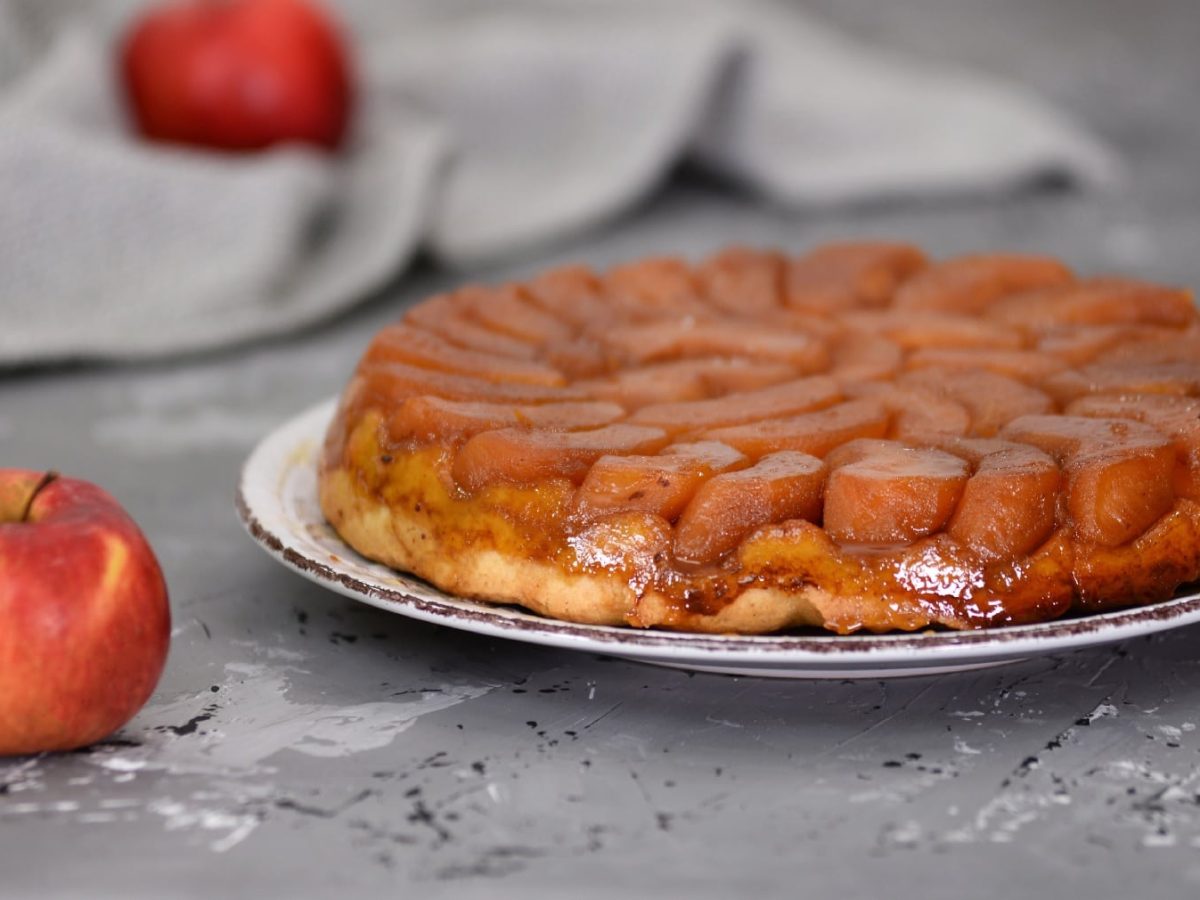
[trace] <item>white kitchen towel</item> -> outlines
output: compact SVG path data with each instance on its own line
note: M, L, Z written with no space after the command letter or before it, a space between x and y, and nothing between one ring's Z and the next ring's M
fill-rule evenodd
M137 2L81 0L0 0L0 366L85 358L150 358L225 345L297 328L345 310L396 275L422 246L448 265L475 265L573 233L615 215L655 188L679 161L689 158L782 205L826 206L879 197L1005 191L1045 173L1061 173L1086 186L1112 182L1117 166L1103 147L1059 113L1024 91L975 74L862 46L791 7L764 2L725 5L677 0L408 0L347 0L331 4L353 42L362 96L350 145L335 159L295 147L239 156L149 144L133 134L113 72L113 46Z

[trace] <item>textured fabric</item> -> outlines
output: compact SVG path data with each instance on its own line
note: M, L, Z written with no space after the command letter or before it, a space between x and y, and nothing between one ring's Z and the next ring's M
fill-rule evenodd
M112 72L112 45L133 4L79 0L0 0L0 365L82 358L140 358L219 346L291 329L335 314L388 281L422 246L448 265L470 265L561 237L612 216L650 192L681 159L691 159L780 204L822 207L884 196L1003 191L1045 172L1063 173L1087 185L1111 181L1116 168L1102 146L1029 94L989 79L861 46L790 8L764 4L711 5L695 2L536 2L347 0L334 6L355 43L362 96L352 141L336 159L295 147L240 157L148 144L132 134Z

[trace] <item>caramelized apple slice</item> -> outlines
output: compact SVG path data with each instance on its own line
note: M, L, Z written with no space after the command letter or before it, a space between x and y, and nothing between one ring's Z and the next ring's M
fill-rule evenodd
M1175 486L1178 495L1200 501L1200 399L1168 395L1094 395L1077 399L1065 411L1071 415L1103 418L1130 419L1148 424L1171 438L1175 446L1177 458Z
M906 281L897 292L894 305L900 309L948 311L976 315L984 312L993 301L1007 294L1072 282L1073 277L1069 269L1057 260L1047 257L1011 254L980 254L960 257L929 266Z
M1118 547L1087 546L1076 548L1072 574L1076 592L1076 607L1087 612L1100 612L1114 607L1145 604L1169 597L1176 587L1200 580L1200 504L1181 498L1170 510L1144 533L1129 543Z
M767 421L710 430L704 434L706 438L726 443L755 459L780 450L794 450L822 458L831 450L850 440L866 437L881 437L888 431L889 415L883 404L875 398L841 403L822 410Z
M795 379L797 372L785 363L760 362L742 358L707 358L692 360L683 360L618 371L610 375L586 378L576 385L600 398L622 403L632 409L651 404L705 399L733 392L749 391Z
M780 254L735 247L726 250L710 258L699 266L696 273L703 297L712 305L728 314L752 316L779 306L781 301L784 260Z
M965 435L971 424L970 415L964 406L951 399L920 387L870 381L844 385L845 396L856 399L871 398L880 401L890 415L889 437L903 439L931 434Z
M664 448L661 453L666 456L678 456L690 459L702 464L715 472L723 472L748 465L749 461L735 448L717 441L707 440L673 443Z
M714 475L746 464L746 458L732 447L716 442L674 445L656 456L603 456L593 465L572 500L572 515L586 521L612 513L638 511L655 514L670 522L676 519L701 485Z
M596 460L607 454L617 455L655 452L667 443L666 434L660 429L624 424L615 424L592 430L567 432L531 430L527 428L508 428L483 432L472 437L459 451L453 463L452 474L456 482L467 491L473 492L490 483L501 481L528 484L562 476L579 483Z
M1142 324L1181 327L1195 321L1197 314L1191 293L1183 289L1118 277L1100 277L1005 297L988 309L988 316L995 320L1041 330L1064 325L1091 325Z
M1112 350L1128 339L1134 329L1124 325L1101 325L1047 329L1038 335L1036 349L1059 359L1071 366L1081 366L1091 362L1101 354Z
M1200 359L1200 331L1192 329L1187 331L1165 336L1161 334L1149 336L1125 343L1115 348L1110 358L1114 362L1135 362L1149 364L1194 362Z
M542 356L544 360L571 380L594 378L612 370L617 364L609 352L594 338L585 336L561 341L554 341L542 346Z
M998 440L952 438L937 442L939 448L965 459L972 466L972 473L964 488L961 500L946 528L947 533L962 544L992 558L1013 558L1029 554L1049 538L1054 528L1061 481L1060 468L1048 454L1030 445Z
M1200 360L1154 363L1130 362L1102 362L1056 374L1043 382L1043 388L1063 406L1076 398L1089 394L1133 394L1200 395Z
M553 386L566 384L561 372L544 363L488 354L455 346L434 334L404 325L394 325L382 329L372 342L363 359L365 366L380 363L399 363L474 377L493 382L512 382Z
M841 335L831 341L832 362L829 374L844 382L884 379L893 376L903 366L904 356L899 346L883 336L851 330Z
M484 431L519 426L557 430L570 430L599 427L623 418L624 410L616 404L600 402L550 403L540 405L519 405L466 401L452 401L432 396L420 396L407 399L386 417L388 436L392 441L415 440L419 442L452 441L472 436Z
M715 358L707 361L699 371L700 379L708 396L722 396L729 393L750 391L794 379L797 373L793 367L785 363L752 360L738 357L728 358Z
M383 405L397 404L407 397L421 395L431 395L453 400L479 400L523 404L590 399L582 391L575 388L516 382L496 382L473 377L420 368L402 363L363 363L358 372L362 386L358 393L363 402L372 397Z
M676 527L674 550L677 559L691 565L710 564L735 548L756 528L767 523L791 519L817 520L821 514L826 468L822 461L810 455L792 451L782 451L764 457L752 467L718 475L702 485L681 515Z
M603 295L600 279L592 270L584 266L563 266L543 273L523 285L523 294L530 302L558 318L579 328L595 329L599 324L613 320L615 316L615 310Z
M506 285L497 287L470 286L462 289L458 292L470 316L492 330L532 343L541 344L555 340L563 340L572 336L574 329L564 321L539 307L517 286Z
M1054 403L1048 395L1015 379L984 370L972 370L952 372L929 368L906 374L900 380L900 384L947 397L966 409L970 417L970 433L975 436L988 437L995 435L1002 426L1021 415L1050 413L1054 411Z
M907 360L907 367L912 370L930 367L959 371L978 369L993 372L1036 385L1066 369L1066 364L1058 358L1033 350L1011 350L927 348L912 353Z
M638 368L622 369L608 376L578 381L575 386L598 399L615 402L628 409L636 409L648 404L703 399L710 395L703 377L705 363L693 360L683 360Z
M736 393L713 399L678 403L656 404L641 408L631 417L630 422L661 427L673 434L697 432L764 419L792 415L828 406L842 399L840 389L833 379L823 376L816 376L775 385L755 391Z
M1117 546L1134 539L1170 509L1175 499L1173 484L1175 450L1169 439L1148 425L1128 420L1091 418L1073 416L1024 416L1007 425L1000 436L1039 447L1060 461L1067 475L1067 509L1079 539L1104 546Z
M761 363L743 359L701 358L662 363L618 371L609 376L578 381L574 386L596 398L616 402L629 409L635 409L652 404L705 399L732 389L750 390L794 378L796 374L792 367L774 363Z
M818 372L828 367L829 357L823 344L805 335L729 319L698 321L664 320L612 328L605 337L606 344L623 358L639 364L684 357L743 356L758 360L788 363L800 374Z
M757 322L766 327L802 333L825 343L836 340L848 330L838 316L828 313L785 307L767 311L757 318Z
M915 445L899 442L889 438L879 438L871 437L853 439L831 450L825 457L825 461L830 470L858 462L880 453L887 453L899 447L910 447ZM954 436L943 435L938 438L946 438Z
M480 351L485 354L531 359L537 355L538 348L533 344L491 330L469 319L465 305L457 295L440 295L417 305L406 312L402 320L405 324L431 332L446 341L459 347Z
M603 276L602 283L604 297L617 308L637 318L652 317L664 314L700 314L705 311L699 297L699 288L688 265L679 259L665 257L648 259L614 267Z
M942 530L953 514L968 479L968 466L964 460L940 450L929 448L911 448L895 441L853 441L829 457L830 472L824 498L824 528L837 543L886 545L907 544Z
M853 243L825 245L791 261L787 266L784 279L784 298L788 306L811 310L831 311L857 307L876 307L885 305L892 297L898 286L926 264L926 256L917 248L908 244L878 242L874 243Z
M1010 349L1021 349L1025 344L1025 337L1020 329L970 316L941 312L914 310L885 310L852 314L845 318L849 325L863 331L880 334L906 350L914 350L930 347Z

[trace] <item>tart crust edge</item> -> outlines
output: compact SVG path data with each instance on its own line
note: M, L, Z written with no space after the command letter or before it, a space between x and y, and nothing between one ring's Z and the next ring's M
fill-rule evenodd
M362 555L402 572L411 572L447 593L495 604L515 604L552 619L588 625L658 627L702 633L764 634L801 626L829 627L835 620L855 617L861 602L838 596L813 584L786 591L775 587L748 587L713 614L682 611L665 595L651 588L639 593L629 581L616 573L573 573L562 570L554 561L511 556L491 547L457 548L452 552L442 545L427 516L407 510L402 514L361 486L346 468L323 469L319 483L321 509L342 539Z
M377 418L370 414L346 435L349 424L340 413L330 430L318 474L320 510L342 540L364 557L426 580L445 593L495 605L514 604L554 620L590 625L656 628L696 633L756 635L810 625L833 633L907 631L939 626L962 630L985 626L932 599L850 579L824 531L800 520L763 526L738 549L739 563L749 574L766 574L778 564L791 574L784 584L750 584L723 600L719 609L691 608L650 585L640 586L623 572L600 568L572 571L553 556L539 557L524 540L507 546L524 528L510 519L506 496L451 498L438 452L391 451L384 466ZM1166 599L1174 587L1200 579L1200 503L1180 498L1172 510L1134 541L1116 548L1081 547L1060 531L1020 565L1028 574L1008 598L1026 610L1008 624L1056 619L1070 608L1089 614ZM455 522L471 521L473 537L455 529ZM390 492L418 502L393 502ZM516 497L526 501L530 496L518 487Z

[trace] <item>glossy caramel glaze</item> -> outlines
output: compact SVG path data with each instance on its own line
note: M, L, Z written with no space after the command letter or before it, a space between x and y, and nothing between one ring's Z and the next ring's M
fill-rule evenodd
M1078 279L1058 261L1029 256L977 255L934 263L908 245L846 243L795 257L736 248L693 267L677 260L647 260L600 275L582 268L557 269L521 285L467 288L423 302L375 337L348 386L327 437L320 482L324 513L351 545L373 558L420 575L446 590L579 621L703 631L759 632L815 624L837 632L986 627L1161 600L1200 575L1200 322L1188 291L1122 279Z

